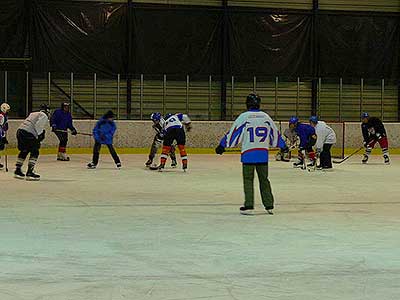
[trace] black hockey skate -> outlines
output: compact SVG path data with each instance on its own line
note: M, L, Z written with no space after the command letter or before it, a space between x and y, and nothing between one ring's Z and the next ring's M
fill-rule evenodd
M273 210L273 208L265 208L267 214L270 215L274 215Z
M146 167L150 167L152 165L153 161L152 159L148 159L148 160L145 164Z
M1 171L4 167L4 165L0 163L0 169Z
M388 155L384 155L383 158L384 156L384 163L388 165L390 164L390 159Z
M177 166L178 165L176 160L172 160L171 165L172 168L176 168Z
M367 164L369 157L369 156L364 154L362 161L363 164Z
M117 163L116 166L119 170L120 169L122 168L122 164L121 163Z
M240 214L243 215L254 215L254 207L247 207L243 206L241 207L240 208Z
M96 169L97 166L92 162L88 164L87 167L89 169Z
M296 168L302 168L304 164L304 161L300 160L296 161L298 162L293 163L293 167Z
M25 175L22 171L21 168L17 168L14 173L14 177L18 179L25 179Z
M159 172L163 172L165 167L165 164L160 164L157 168L157 169Z
M40 180L40 175L34 173L33 170L28 170L28 171L25 178L26 178L27 181L36 181Z

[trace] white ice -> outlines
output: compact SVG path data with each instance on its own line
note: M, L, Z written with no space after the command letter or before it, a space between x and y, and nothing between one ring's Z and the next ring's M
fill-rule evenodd
M190 170L186 174L178 169L159 173L144 169L145 155L122 155L123 170L116 170L108 155L101 156L103 160L97 170L84 169L90 156L73 154L71 162L56 162L54 156L41 156L37 169L42 176L41 182L28 182L14 179L11 173L0 172L0 300L91 300L152 299L175 300L191 299L240 300L256 299L303 300L334 300L400 299L400 157L394 157L391 167L383 165L381 157L372 157L370 165L361 165L359 156L337 167L331 172L308 172L293 168L286 162L270 162L270 177L276 199L275 215L239 216L238 209L243 200L240 163L238 155L190 155ZM257 192L258 211L262 212L261 201Z

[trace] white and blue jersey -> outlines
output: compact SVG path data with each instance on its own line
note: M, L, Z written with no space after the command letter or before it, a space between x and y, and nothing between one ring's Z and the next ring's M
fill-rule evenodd
M219 144L225 148L230 148L235 147L241 144L241 162L246 164L263 163L268 163L269 148L274 147L285 148L286 144L282 138L277 127L269 115L259 110L251 110L241 114L235 121L231 129L224 137Z
M173 115L168 118L167 118L163 124L163 129L162 133L165 134L169 131L174 128L183 128L183 125L190 124L191 122L190 118L185 114L179 113L174 115Z

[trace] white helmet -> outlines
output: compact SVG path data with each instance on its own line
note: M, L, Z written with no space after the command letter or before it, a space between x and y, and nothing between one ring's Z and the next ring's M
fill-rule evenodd
M3 112L5 114L11 109L9 104L5 103L4 103L0 105L1 112Z

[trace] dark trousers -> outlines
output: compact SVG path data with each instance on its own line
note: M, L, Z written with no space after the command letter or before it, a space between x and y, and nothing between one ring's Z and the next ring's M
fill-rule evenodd
M152 160L154 159L158 151L158 150L162 145L163 141L157 138L159 137L156 135L151 146L150 154L149 155L149 159ZM169 157L170 155L172 161L176 161L175 148L172 144L171 147L171 152L169 153Z
M17 137L19 153L17 158L16 167L20 169L23 165L28 155L30 155L29 160L28 166L32 171L35 166L39 156L40 142L34 135L24 130L19 129L17 132Z
M96 141L94 145L93 152L93 157L92 161L94 165L97 165L99 160L101 145L102 144ZM120 161L119 157L114 148L112 144L106 145L108 147L109 151L112 156L113 159L116 164L119 163L120 163Z
M258 176L259 182L259 186L263 204L266 209L274 209L274 199L269 179L268 178L268 162L263 164L243 164L243 180L244 186L245 200L244 207L254 207L254 174L256 170Z
M59 148L64 148L64 150L67 146L68 140L68 133L66 132L55 131L55 133L57 137L59 140ZM60 152L62 152L61 150Z
M320 154L320 164L322 168L332 168L332 163L331 152L332 144L325 144L324 143L322 152Z

